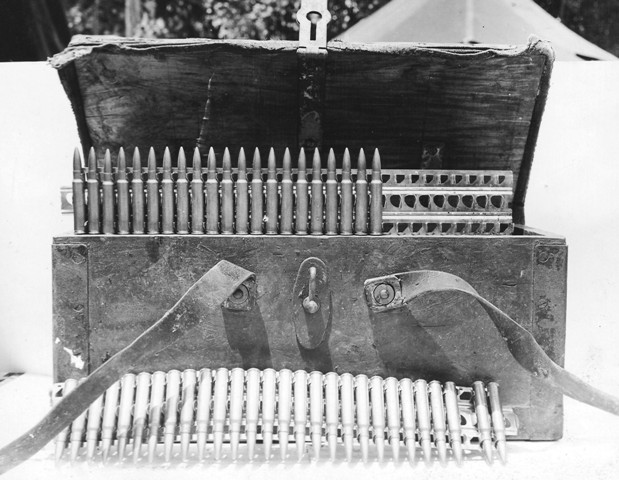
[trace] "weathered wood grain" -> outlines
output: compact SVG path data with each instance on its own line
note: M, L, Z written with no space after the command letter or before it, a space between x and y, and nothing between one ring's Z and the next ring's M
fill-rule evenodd
M327 50L323 148L334 148L338 154L345 148L380 148L384 168L419 168L423 142L445 142L444 168L513 170L517 180L523 164L526 181L545 99L552 55L545 43L539 42L523 47L473 47L414 44L386 44L360 45L331 42ZM96 37L76 37L67 51L54 58L53 65L59 68L82 131L82 142L94 144L99 150L154 146L158 153L169 145L174 155L179 146L190 148L196 144L206 100L208 81L212 81L210 122L206 141L220 154L227 145L234 154L240 147L261 149L265 155L271 146L280 154L287 147L296 147L299 117L299 77L296 42L215 41L211 40L175 41L154 41ZM523 203L526 183L515 186L519 192L514 204Z

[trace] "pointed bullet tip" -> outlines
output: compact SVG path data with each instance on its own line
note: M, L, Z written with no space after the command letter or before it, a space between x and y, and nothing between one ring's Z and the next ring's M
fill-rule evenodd
M391 441L392 454L394 461L398 462L399 456L400 445L399 441L394 438Z
M360 171L365 171L366 169L366 159L362 148L359 154L357 165L357 170Z
M497 443L497 448L502 465L507 463L507 456L506 445L504 441L501 441Z
M254 151L253 160L253 169L256 173L261 170L261 157L258 149L257 147Z
M60 461L64 451L64 446L63 442L60 442L56 444L55 456L55 460L56 462Z
M374 172L376 172L380 173L381 169L381 163L380 156L376 153L378 152L377 150L373 158L372 164L372 168Z
M204 441L202 442L198 441L198 461L203 461L205 452L205 445Z
M179 170L183 169L183 171L186 167L186 159L184 150L181 146L178 153L178 166Z
M222 163L222 166L224 170L231 170L231 159L230 154L227 148L226 148L224 152Z
M316 164L320 165L321 160L321 156L319 151L317 147L316 149L314 149L313 157L313 161L314 167Z
M429 440L425 440L423 443L423 449L424 459L426 463L430 463L431 462L432 454L432 450L431 445Z
M352 442L348 442L346 445L346 458L347 462L352 462L353 448Z
M137 164L139 166L141 162L141 156L138 148L136 147L135 147L132 158L134 167L134 169Z
M457 465L462 465L463 459L463 451L461 443L455 441L451 443L452 452L456 461Z
M336 161L333 149L331 149L328 157L327 164L327 169L330 173L331 172L335 173L336 167Z
M313 448L314 456L316 461L318 461L320 458L320 446L316 445Z
M285 432L280 432L279 437L280 455L282 460L285 460L287 456L288 442L288 434Z
M79 152L76 148L76 151L74 152L73 161L73 168L75 172L81 173L82 165L81 157Z
M302 433L297 435L297 440L296 438L297 446L297 455L298 461L302 459L304 455L305 445L304 437L304 433Z
M408 459L411 464L415 464L416 462L416 449L414 443L415 442L409 442L407 439L407 449Z
M486 442L482 442L482 447L483 453L486 461L490 466L493 462L493 454L492 447L489 441L484 441Z

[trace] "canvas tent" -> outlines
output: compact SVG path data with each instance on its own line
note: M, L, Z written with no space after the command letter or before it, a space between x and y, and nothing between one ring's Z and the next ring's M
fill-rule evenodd
M557 60L619 60L617 57L589 42L563 25L559 20L554 18L531 0L392 0L379 10L359 22L337 38L349 42L404 42L484 44L524 44L531 34L552 43Z

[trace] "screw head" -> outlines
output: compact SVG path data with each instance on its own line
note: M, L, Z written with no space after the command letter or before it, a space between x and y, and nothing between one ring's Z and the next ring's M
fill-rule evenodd
M249 292L247 288L244 284L241 284L233 293L228 300L231 304L241 304L247 301L249 296Z
M384 306L390 304L393 300L395 296L395 290L393 286L389 284L385 283L381 283L376 286L373 291L373 297L375 302L379 305Z

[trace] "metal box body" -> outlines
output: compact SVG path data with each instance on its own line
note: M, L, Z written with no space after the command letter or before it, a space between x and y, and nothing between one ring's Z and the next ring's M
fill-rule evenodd
M414 303L408 309L377 313L370 311L362 291L365 279L413 270L438 270L461 276L480 293L532 333L549 356L558 364L563 365L565 336L566 246L562 238L518 230L518 234L507 236L428 236L334 237L316 236L216 235L67 236L55 238L53 247L55 380L85 376L159 319L204 273L220 260L232 261L256 274L255 302L249 309L240 311L222 307L221 316L209 320L212 329L182 344L171 346L160 355L134 367L136 372L195 367L287 368L447 380L466 385L479 378L499 381L504 404L513 407L520 420L519 439L552 440L562 436L562 397L531 377L515 362L483 309L457 295L435 294ZM302 262L314 256L326 264L330 306L323 308L324 314L308 326L295 285ZM315 347L305 348L297 335L299 325L307 326L309 337L315 336Z

